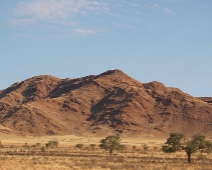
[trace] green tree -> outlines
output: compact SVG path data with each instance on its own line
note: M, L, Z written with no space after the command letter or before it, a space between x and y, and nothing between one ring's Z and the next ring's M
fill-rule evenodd
M109 152L110 156L111 156L114 150L119 150L120 148L120 144L121 146L120 141L120 137L118 136L109 136L104 139L102 139L100 143L102 144L99 145L102 149L109 150Z
M205 141L205 136L201 135L197 135L193 136L190 140L186 140L184 134L180 133L171 133L169 139L168 137L166 144L162 146L162 150L167 153L170 153L175 152L180 150L184 150L186 152L188 160L188 163L191 163L191 155L196 152L198 151L202 152L206 152L211 151L212 147L212 143L210 141L206 140Z

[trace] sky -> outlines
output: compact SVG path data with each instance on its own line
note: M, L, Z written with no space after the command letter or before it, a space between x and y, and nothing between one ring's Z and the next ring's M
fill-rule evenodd
M1 61L0 72L0 89L2 90L17 82L39 75L50 75L62 78L77 78L89 75L97 75L111 69L119 69L135 79L143 83L154 81L158 81L169 87L175 87L193 96L207 96L212 97L212 4L212 0L8 0L10 1L2 0L0 3L0 57Z

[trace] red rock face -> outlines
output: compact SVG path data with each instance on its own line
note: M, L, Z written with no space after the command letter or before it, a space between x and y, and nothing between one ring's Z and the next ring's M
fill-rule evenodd
M93 75L74 79L61 79L51 76L37 76L15 84L4 90L0 91L0 120L2 125L9 129L6 133L10 133L26 135L57 135L76 134L81 135L85 134L102 135L120 134L124 136L137 136L146 134L158 137L164 136L171 132L182 132L188 135L200 133L206 135L212 135L212 107L208 98L196 98L184 93L176 88L170 88L165 86L161 83L155 81L148 83L142 83L130 77L119 70L111 70L96 76ZM3 129L1 132L4 133Z

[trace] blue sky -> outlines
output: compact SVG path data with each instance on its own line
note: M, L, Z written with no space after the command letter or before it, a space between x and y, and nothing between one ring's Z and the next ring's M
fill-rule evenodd
M94 75L99 74L110 69L119 69L141 82L159 81L167 86L180 88L183 91L194 96L212 96L212 27L212 0L11 0L9 1L1 1L0 10L0 55L1 59L0 76L1 81L0 85L0 89L4 89L14 83L38 75L51 75L62 78L76 78L89 75Z

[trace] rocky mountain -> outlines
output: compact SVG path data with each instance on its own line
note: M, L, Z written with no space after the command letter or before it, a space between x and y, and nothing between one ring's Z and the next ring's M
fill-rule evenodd
M198 99L199 99L210 104L212 104L212 97L198 97Z
M212 135L212 105L204 98L196 98L177 89L164 86L162 83L154 81L149 83L142 83L130 77L119 70L110 70L98 75L92 75L80 78L70 79L61 79L56 77L44 75L45 76L36 76L21 82L16 83L6 89L0 91L0 133L4 133L26 135L65 135L69 134L102 136L114 134L120 134L124 136L132 136L147 135L156 137L166 135L171 132L182 132L186 134L191 135L199 133L207 135Z

